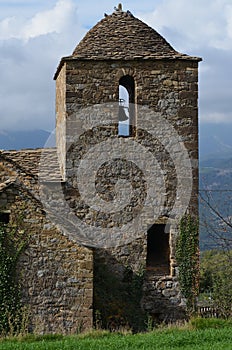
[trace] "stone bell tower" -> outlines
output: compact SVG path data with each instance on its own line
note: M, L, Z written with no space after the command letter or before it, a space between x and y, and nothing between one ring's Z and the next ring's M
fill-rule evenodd
M101 315L103 324L107 326L110 322L127 323L135 327L132 315L142 302L142 310L160 319L175 319L183 315L182 301L178 284L177 264L175 258L175 241L178 234L178 220L184 212L197 213L198 171L198 63L202 59L177 52L160 34L137 18L129 11L124 11L120 5L111 15L107 15L89 31L76 47L71 56L63 57L55 75L56 85L56 115L57 147L63 179L67 184L74 212L82 224L92 228L93 239L103 232L111 232L111 237L126 236L126 230L121 233L124 226L141 216L142 224L138 221L135 225L137 230L141 226L141 234L112 246L99 243L84 243L93 247L95 259L94 274L94 307ZM116 197L116 189L119 179L131 182L131 200L125 199L125 206L116 210L105 210L96 206L100 203L107 203L108 208ZM78 177L81 161L90 156L92 151L92 160L96 162L102 158L98 169L90 166L85 171L83 191L87 190L95 183L88 196L83 199ZM143 270L143 286L139 295L135 296L134 282L141 274ZM99 201L92 205L86 202L89 197L91 203L91 191L98 196ZM110 139L111 145L118 145L112 152L110 148L105 160L102 155L106 150ZM136 144L140 147L134 158L130 155ZM154 159L154 163L149 166L149 156ZM95 181L89 174L93 169ZM145 205L150 206L148 211L142 209ZM148 189L155 184L155 191ZM129 162L125 157L130 153ZM117 294L115 289L123 291ZM123 188L123 181L118 187Z

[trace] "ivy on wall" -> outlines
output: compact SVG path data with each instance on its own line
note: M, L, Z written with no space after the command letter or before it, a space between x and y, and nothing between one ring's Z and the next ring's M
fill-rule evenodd
M196 308L196 299L199 293L199 236L198 221L194 218L189 215L185 215L180 222L179 236L177 240L176 247L176 257L177 263L179 267L179 279L180 287L182 294L186 299L187 310L190 314L194 312Z
M20 328L20 324L22 308L21 301L21 290L18 276L17 265L20 256L26 244L26 241L23 233L15 228L11 228L7 225L1 225L0 226L0 334L7 334L10 332L14 333Z

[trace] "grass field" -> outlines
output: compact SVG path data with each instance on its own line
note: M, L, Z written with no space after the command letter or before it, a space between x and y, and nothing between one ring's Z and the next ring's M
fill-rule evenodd
M196 350L232 350L232 322L211 321L207 320L196 323L192 323L186 327L182 328L169 328L159 329L152 332L141 334L127 334L111 333L104 331L96 331L91 333L65 337L57 335L37 336L30 336L7 339L0 340L0 349L3 350L79 350L100 350L104 349L111 350L152 350L156 349L163 350L175 349Z

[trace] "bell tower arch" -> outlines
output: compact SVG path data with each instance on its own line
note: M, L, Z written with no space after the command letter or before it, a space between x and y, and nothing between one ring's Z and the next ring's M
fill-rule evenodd
M118 126L118 135L128 137L135 135L135 82L133 77L129 75L125 75L120 78L119 83L119 103Z

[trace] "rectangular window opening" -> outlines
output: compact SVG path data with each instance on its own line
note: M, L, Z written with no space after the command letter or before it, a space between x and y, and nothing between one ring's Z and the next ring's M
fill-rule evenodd
M5 211L7 212L2 211L4 212L0 212L0 224L6 225L9 224L10 218L10 212Z
M170 228L169 230L169 225L161 224L155 224L150 227L147 233L147 257L146 264L147 270L152 270L155 274L160 275L170 275L170 256L169 235Z

